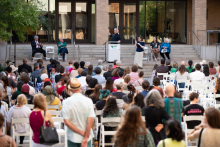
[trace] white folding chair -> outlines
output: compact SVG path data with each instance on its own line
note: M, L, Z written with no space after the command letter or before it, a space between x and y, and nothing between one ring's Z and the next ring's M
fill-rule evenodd
M129 94L131 92L127 90L123 90L122 92L126 94Z
M38 52L34 54L36 55L33 57L33 61L40 59L42 59L43 55L44 54Z
M15 132L15 126L13 125L20 123L28 123L29 125L29 118L23 118L13 119L12 117L12 120L11 127L12 125L11 129L12 137L15 141L16 138L16 142L17 146L30 146L30 144L32 140L32 138L31 140L32 136L30 136L30 130L31 130L30 128L29 132L23 133L21 133ZM18 141L18 137L19 137L21 136L28 136L29 138L29 144L19 144Z
M6 110L7 113L8 111L8 104L6 102L2 101L1 102L2 106L4 106Z
M59 105L48 105L47 108L50 109L57 109L55 110L59 111Z
M143 90L142 86L138 86L134 88L137 90L142 91Z
M47 46L46 49L46 55L47 55L46 59L49 60L50 58L49 59L48 54L52 54L54 60L54 47L52 46Z
M105 131L104 128L104 123L107 123L112 122L120 124L121 120L121 117L117 117L105 118L101 117L101 123L100 136L99 140L100 144L99 142L99 147L102 145L102 147L109 146L111 146L115 144L113 143L105 143L105 137L106 135L110 135L114 136L116 133L116 131Z
M30 108L32 111L34 109L34 105L32 104L26 104L26 106Z
M12 95L10 95L9 97L8 95L9 103L9 107L11 107L11 99Z
M125 103L124 102L124 100L122 99L116 99L117 104Z
M61 111L52 110L48 110L53 117L61 117ZM54 122L54 126L58 129L62 128L61 127L61 123L59 122Z
M152 58L151 52L149 48L150 47L146 47L145 45L144 50L143 60L150 61L151 56Z
M189 146L188 143L198 143L198 141L188 141L187 139L187 135L193 131L195 129L188 129L187 127L187 123L185 122L190 121L201 121L202 123L203 117L204 116L195 116L197 115L187 116L185 114L184 118L184 122L185 134L185 142L187 147L198 147L196 146Z
M67 147L67 129L66 125L64 125L64 129L56 129L59 137L59 143L52 146L61 146L61 145L65 147ZM64 119L61 117L53 117L52 116L53 122L64 123ZM61 136L64 136L65 137L64 142L63 144L61 141Z
M119 107L117 108L122 109L124 103L121 103L116 105Z
M99 123L99 120L100 116L101 116L103 111L101 110L96 110L95 113L96 113L95 124L95 132L94 130L95 134L95 136L97 140L98 130L98 129L101 124L101 119Z

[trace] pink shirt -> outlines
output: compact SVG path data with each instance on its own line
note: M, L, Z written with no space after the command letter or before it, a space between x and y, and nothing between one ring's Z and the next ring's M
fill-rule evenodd
M138 73L136 72L132 72L129 74L131 77L131 81L128 83L132 84L137 80L139 79Z

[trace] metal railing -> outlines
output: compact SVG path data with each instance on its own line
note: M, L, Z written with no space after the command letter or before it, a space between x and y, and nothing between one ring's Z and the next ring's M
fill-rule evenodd
M217 43L218 43L218 39L219 39L218 33L220 33L220 30L197 30L197 36L201 36L201 41L202 43L204 38L203 35L205 32L205 45L211 45L209 44L214 45ZM212 39L212 44L211 42Z
M80 46L78 44L78 62L82 61L81 54Z
M199 39L198 37L193 30L189 30L189 43L191 46L191 31L192 33L192 44L195 49L200 57L201 57L201 51L202 43ZM195 38L196 40L196 45L195 42Z
M73 32L73 28L71 31L72 31L71 36L71 43L73 51L73 59L75 59L75 37Z

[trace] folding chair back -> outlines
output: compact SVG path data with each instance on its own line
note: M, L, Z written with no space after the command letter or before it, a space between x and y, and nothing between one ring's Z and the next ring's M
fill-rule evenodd
M26 106L30 108L32 111L34 109L34 105L32 104L26 104Z
M48 105L47 108L50 109L57 109L55 110L59 111L59 105Z

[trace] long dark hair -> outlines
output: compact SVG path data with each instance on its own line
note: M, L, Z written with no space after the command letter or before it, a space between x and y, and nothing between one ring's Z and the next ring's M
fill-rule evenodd
M8 77L7 76L3 76L2 78L3 84L4 82L4 88L6 92L7 90L7 86L10 86Z
M182 65L179 67L179 71L181 75L182 76L186 71L186 69L184 65Z
M111 77L109 77L108 79L107 77L105 89L108 89L111 93L113 90L113 81Z
M100 92L99 90L102 89L102 85L98 84L97 84L94 89L94 91L89 97L92 99L93 103L99 100Z
M135 87L131 84L129 84L127 85L128 91L135 93L136 91Z
M193 62L192 60L189 60L188 63L190 69L194 69L193 68L192 66Z
M144 103L144 95L143 97L142 93L137 93L137 94L134 98L134 103L135 105L140 107L141 109L145 106Z
M88 75L92 75L93 71L93 65L89 65L88 68Z
M175 140L179 142L180 141L184 138L184 134L180 125L180 124L181 123L176 120L170 120L167 122L166 129L168 132L169 130L169 135L166 137L171 138L173 139L171 140Z
M119 109L117 105L116 99L112 96L111 96L107 99L106 104L103 111L103 117L105 117L109 115L116 117L118 117L119 113Z
M210 75L209 68L207 64L205 64L203 68L203 73L206 75L204 76L209 76Z

